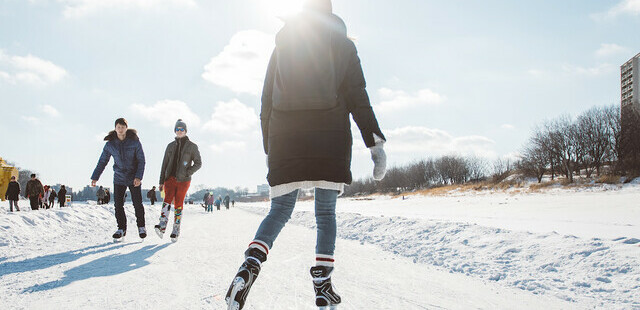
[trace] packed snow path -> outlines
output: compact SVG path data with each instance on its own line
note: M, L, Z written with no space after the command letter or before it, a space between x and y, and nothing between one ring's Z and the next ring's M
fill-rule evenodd
M6 213L5 203L0 203L3 210L0 218L0 306L5 309L224 309L224 293L243 259L242 254L263 217L238 209L217 211L208 215L199 206L187 206L184 212L180 240L173 245L167 236L161 240L151 230L157 219L160 207L146 207L148 238L143 242L138 238L131 206L127 206L129 229L125 242L116 244L110 238L115 228L112 207L75 204L72 208ZM343 298L341 309L573 309L581 307L552 296L538 295L525 291L420 263L364 242L339 239L337 243L337 266L333 281ZM314 259L315 230L291 224L283 230L250 294L246 309L315 309L309 268Z

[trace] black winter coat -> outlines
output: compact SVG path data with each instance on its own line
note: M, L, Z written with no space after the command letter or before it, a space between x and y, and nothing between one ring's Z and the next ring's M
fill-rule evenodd
M58 192L58 201L61 202L65 202L66 200L67 189L61 188Z
M268 182L272 186L299 181L309 181L322 180L350 184L352 180L351 170L352 142L350 115L354 118L367 147L375 146L374 133L385 140L373 111L366 90L366 84L355 44L346 36L346 26L338 16L331 14L319 15L313 12L303 12L298 17L288 21L276 37L276 47L270 61L262 95L261 119L264 151L268 156ZM304 66L303 74L316 74L329 77L324 79L317 79L317 90L308 82L295 82L302 80L300 66L292 65L290 59L280 59L284 66L279 66L279 48L293 48L298 51L310 46L319 47L324 50L309 54L312 60L314 55L327 53L327 49L317 42L309 42L318 37L332 46L329 50L333 57L333 72L327 73L324 66ZM296 36L296 28L304 28L303 35ZM296 59L296 52L282 53ZM325 82L333 80L335 85ZM314 76L309 76L309 80L314 80ZM299 89L305 89L304 93L300 93ZM327 101L323 106L321 100ZM296 85L285 85L291 83Z
M41 197L44 195L44 189L42 183L37 179L33 180L29 180L27 183L26 188L26 195L28 198L32 198Z
M5 195L5 199L13 201L15 201L19 200L20 188L20 187L19 183L15 181L11 181L8 185Z

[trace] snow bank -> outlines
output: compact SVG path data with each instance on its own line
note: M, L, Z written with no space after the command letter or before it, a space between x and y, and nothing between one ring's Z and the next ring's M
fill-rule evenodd
M548 294L583 306L613 309L640 308L640 255L639 240L634 238L620 238L615 240L587 239L555 233L541 234L511 231L498 228L489 228L474 224L380 216L376 217L350 213L338 213L338 237L377 245L392 253L412 258L414 262L438 266L452 272L493 281L539 294ZM312 212L296 211L290 222L315 229L315 218ZM242 209L265 216L269 210L263 206L249 206Z
M27 244L37 244L46 246L56 239L68 239L79 240L86 239L88 234L93 234L97 231L110 232L115 231L116 227L112 205L81 204L77 203L70 207L32 211L27 204L21 204L21 212L7 212L6 202L2 202L0 209L0 247L6 246L10 247ZM125 208L128 220L136 217L131 208Z

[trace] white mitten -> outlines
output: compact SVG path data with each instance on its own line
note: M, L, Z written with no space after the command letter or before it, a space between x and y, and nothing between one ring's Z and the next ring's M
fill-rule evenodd
M369 148L371 153L371 159L373 160L374 164L373 176L374 180L379 181L383 179L386 173L386 154L383 148L383 144L381 143Z

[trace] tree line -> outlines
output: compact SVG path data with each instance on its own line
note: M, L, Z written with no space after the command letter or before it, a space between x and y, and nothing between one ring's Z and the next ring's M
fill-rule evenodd
M519 156L513 159L499 159L492 162L484 158L455 155L449 155L421 160L402 166L390 168L383 180L377 182L370 178L357 180L345 189L345 195L369 194L379 192L396 192L417 190L441 186L485 181L500 182L515 172L523 177L535 177L539 183L547 174L552 180L562 175L569 182L573 182L575 176L582 175L588 178L605 174L625 175L638 173L638 163L628 163L619 159L624 158L625 146L631 144L622 134L620 107L612 105L601 107L593 107L574 118L569 115L562 115L554 119L547 120L535 127L531 136L523 146Z

